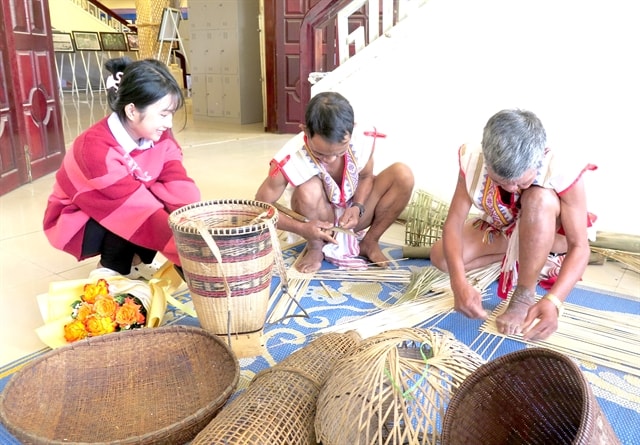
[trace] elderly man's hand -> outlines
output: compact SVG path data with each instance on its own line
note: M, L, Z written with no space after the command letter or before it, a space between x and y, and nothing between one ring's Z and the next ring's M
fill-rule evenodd
M523 323L523 338L526 340L543 340L547 338L557 330L559 311L555 304L547 298L542 298L530 308Z
M458 290L454 290L454 309L468 317L474 319L487 319L487 313L482 306L482 297L480 292L474 287L467 283L467 285Z

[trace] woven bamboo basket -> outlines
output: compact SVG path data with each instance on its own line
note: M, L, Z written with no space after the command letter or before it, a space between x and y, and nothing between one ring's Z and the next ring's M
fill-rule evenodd
M239 377L239 363L224 341L198 327L170 326L150 329L137 329L94 337L61 347L30 362L10 379L0 397L0 419L9 431L23 443L52 445L97 443L118 445L137 444L176 444L189 442L208 424L235 390Z
M351 355L346 355L335 365L318 398L315 426L318 441L325 445L364 444L439 444L440 427L446 406L455 388L459 387L465 378L485 362L481 357L451 335L439 331L415 328L406 328L387 331L364 340Z
M482 366L467 378L451 400L444 418L442 438L442 445L526 444L533 445L564 444L585 445L607 444L612 445L620 443L593 394L588 383L575 363L568 357L555 351L541 348L533 348L507 354Z
M185 277L200 324L205 329L217 335L258 332L263 328L266 319L274 259L274 247L279 250L279 246L272 246L270 230L274 230L277 222L277 212L273 206L262 202L245 200L218 200L191 204L172 212L169 218L169 224L174 234Z
M230 445L285 444L289 445L316 444L314 426L317 398L321 387L338 359L355 348L361 338L352 331L344 334L331 333L319 337L308 345L298 350L276 365L257 374L244 392L232 401L195 438L191 445Z
M413 247L429 247L442 237L442 229L449 210L449 204L422 190L416 190L407 208L407 218L405 228L405 245Z

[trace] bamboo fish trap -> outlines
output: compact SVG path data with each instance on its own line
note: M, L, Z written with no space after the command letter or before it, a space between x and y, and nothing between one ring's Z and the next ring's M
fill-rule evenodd
M453 390L461 385L466 377L485 362L481 357L451 335L439 331L415 328L407 328L387 331L364 340L352 354L346 355L338 361L320 393L315 423L318 442L324 445L362 444L439 444L440 426Z
M407 207L407 219L405 229L405 245L412 247L429 247L442 237L442 229L448 213L449 207L448 203L438 199L427 192L423 190L416 190L413 195L411 201Z
M316 445L314 423L316 411L317 397L329 374L338 359L355 349L361 338L354 331L343 334L332 333L320 336L309 344L290 355L278 364L257 374L244 392L227 405L196 437L191 445L254 445L259 444Z

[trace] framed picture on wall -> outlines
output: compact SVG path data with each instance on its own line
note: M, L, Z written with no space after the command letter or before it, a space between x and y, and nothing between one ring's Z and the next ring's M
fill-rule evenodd
M78 51L102 51L98 32L94 32L72 31L73 37Z
M131 51L139 51L139 45L138 34L136 33L125 33L126 41L127 39L128 50Z
M75 52L72 35L69 33L56 32L52 34L54 52L64 52L71 53Z
M124 33L118 32L100 32L100 37L103 51L128 51L128 47L126 38Z
M158 41L178 41L178 27L182 17L180 9L170 8L164 8L160 27L158 35Z

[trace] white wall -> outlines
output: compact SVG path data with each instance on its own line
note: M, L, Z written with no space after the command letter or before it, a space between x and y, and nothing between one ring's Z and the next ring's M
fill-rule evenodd
M509 107L529 108L541 118L547 130L549 142L556 150L565 150L600 166L589 178L589 209L599 215L598 230L640 235L640 225L634 217L639 203L640 151L637 129L640 125L640 66L637 47L640 35L637 19L640 8L636 2L624 0L593 1L559 0L430 0L419 12L395 29L390 38L382 38L364 62L341 67L314 87L313 93L331 88L342 93L354 104L357 120L371 122L392 136L393 149L377 150L378 169L396 160L410 162L417 179L416 186L448 200L453 192L457 173L457 149L462 142L480 141L482 129L487 119L498 110ZM341 70L354 72L343 80Z

